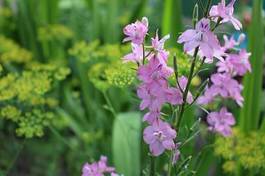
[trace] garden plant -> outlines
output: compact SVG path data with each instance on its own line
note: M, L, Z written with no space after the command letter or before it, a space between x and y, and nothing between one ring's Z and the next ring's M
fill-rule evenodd
M264 114L265 110L264 71L264 0L241 1L231 0L192 0L188 2L180 0L42 0L0 0L0 176L52 176L56 175L109 176L187 176L191 175L206 176L234 175L239 176L265 176L265 123Z

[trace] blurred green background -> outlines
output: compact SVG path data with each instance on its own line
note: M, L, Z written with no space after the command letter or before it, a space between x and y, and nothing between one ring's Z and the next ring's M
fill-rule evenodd
M161 35L171 33L171 38L167 45L173 53L177 53L179 60L181 74L185 75L189 67L189 61L181 52L176 42L179 33L190 26L193 8L196 2L202 15L206 0L54 0L0 0L0 176L49 176L60 175L65 176L80 175L83 163L97 160L101 154L108 156L110 164L115 166L118 172L128 176L147 175L149 159L146 146L142 143L142 116L138 109L139 101L135 94L135 87L137 83L133 66L129 64L122 64L121 59L130 49L127 44L121 44L123 37L122 30L125 25L145 16L149 18L151 37L158 28ZM184 156L192 156L184 175L254 175L261 176L265 170L265 129L264 112L265 108L264 81L264 17L262 8L265 4L262 0L238 0L235 7L237 16L242 22L244 26L243 32L247 34L247 39L241 47L247 47L252 53L251 61L254 71L244 79L244 87L245 107L241 110L234 105L229 105L236 115L237 123L235 139L229 140L217 139L211 135L206 134L205 126L200 127L205 130L182 151ZM185 137L185 128L194 122L202 114L192 107L186 114L183 131ZM219 36L224 29L229 34L240 35L233 32L231 25L217 31ZM157 170L163 173L163 157L157 163ZM242 143L236 145L232 142L242 139ZM203 79L207 74L196 80ZM203 152L198 151L204 146ZM220 1L214 0L214 4Z

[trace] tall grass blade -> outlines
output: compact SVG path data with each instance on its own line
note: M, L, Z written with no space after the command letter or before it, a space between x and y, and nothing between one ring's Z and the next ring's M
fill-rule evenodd
M115 43L119 41L119 31L120 31L118 27L118 17L119 1L117 0L108 0L108 4L106 17L105 15L104 18L105 23L103 29L104 27L104 42L109 43Z
M162 23L162 33L163 35L170 34L171 36L171 37L169 42L170 46L174 46L176 43L177 36L180 31L181 31L182 27L182 23L181 0L164 0L164 7Z
M250 59L252 66L252 73L245 76L244 83L244 93L245 103L243 108L240 113L240 126L242 130L246 132L250 130L254 130L258 128L260 118L260 114L261 110L259 105L261 101L262 85L262 80L264 53L264 29L262 15L263 0L253 0L253 6L252 21L249 30L249 49L252 55Z
M147 4L148 4L148 0L142 0L140 1L139 1L138 5L133 9L132 14L130 20L130 22L133 22L137 20L137 19L141 19L141 17L145 16L145 12Z

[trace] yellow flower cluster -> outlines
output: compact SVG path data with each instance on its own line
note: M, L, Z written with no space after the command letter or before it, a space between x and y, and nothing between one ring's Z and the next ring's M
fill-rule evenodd
M19 118L20 117L22 112L17 108L16 107L11 105L7 105L7 106L2 107L0 112L1 117L3 117L7 119L11 120L15 122L17 122Z
M265 169L265 134L259 131L255 131L251 132L248 134L244 134L239 130L234 128L233 132L233 136L232 136L228 138L222 138L220 137L216 140L215 145L215 151L216 155L223 157L226 161L223 166L224 170L227 172L234 172L235 170L236 164L238 163L244 168L248 170L250 170Z
M99 63L95 64L89 69L88 73L88 77L89 79L97 89L103 91L103 92L107 90L110 86L107 81L106 74L105 76L105 71L108 67L108 64L101 62L103 63Z
M7 18L12 16L12 12L10 8L4 7L0 7L0 16L3 17Z
M39 137L43 136L44 132L44 128L49 125L51 120L54 118L55 114L52 112L43 111L40 109L33 109L33 110L24 114L24 116L22 116L19 118L18 127L16 130L16 132L18 136L24 136L27 138L31 138L35 136Z
M80 41L74 44L74 46L70 49L69 50L69 54L82 62L86 62L94 60L93 61L93 62L98 61L115 61L120 60L123 56L124 55L129 52L129 48L127 45L123 46L122 46L115 44L109 44L101 46L99 46L99 41L97 40L94 41L89 43L85 41Z
M17 63L26 63L32 60L32 53L27 50L23 48L22 48L13 41L1 35L0 36L0 63L8 63L12 62Z
M73 56L78 59L82 62L86 62L89 61L95 52L95 51L99 45L99 41L97 39L96 41L89 43L85 41L82 41L75 43L73 47L68 51L71 56Z
M88 72L88 76L90 81L93 83L96 88L100 90L105 91L112 86L116 87L123 88L130 85L135 81L136 75L135 70L132 69L133 66L129 64L122 64L120 60L115 62L109 63L100 62L96 64L94 64Z
M30 67L20 73L11 73L4 75L0 77L0 103L1 101L0 117L15 122L18 126L15 132L20 136L24 136L30 138L36 136L41 137L44 133L44 128L50 123L52 119L55 115L51 110L58 105L58 101L54 98L49 95L53 88L56 83L61 80L65 79L70 72L68 68L51 64L46 64L34 63L33 62L25 67Z
M118 87L122 88L131 84L132 84L135 79L135 71L131 68L134 66L127 64L122 64L121 57L130 51L129 50L128 46L122 47L119 45L109 45L99 46L99 41L94 41L90 43L83 41L75 43L73 47L69 50L69 54L74 57L82 63L89 62L90 66L88 71L88 75L89 79L94 85L98 89L102 91L106 91L108 89L112 86Z
M64 41L73 38L74 34L70 29L63 25L59 24L53 24L44 27L40 27L38 30L38 40L41 41Z
M8 8L9 7L0 6L0 31L1 33L10 34L15 28L15 21L14 21L12 9Z
M129 49L128 51L127 48L125 46L121 46L116 44L110 45L112 44L109 44L104 46L100 48L99 48L98 52L97 52L99 56L103 56L108 58L108 59L113 61L114 60L119 60L127 53L128 53Z
M17 135L21 136L25 136L27 138L31 138L35 136L41 137L44 133L44 127L45 127L50 124L50 122L53 118L56 115L52 112L50 112L44 111L38 108L36 108L28 112L24 113L23 113L16 107L11 105L7 105L7 106L1 108L0 114L1 116L2 117L17 123L18 125L17 129L16 130Z
M132 84L136 77L135 70L132 69L133 65L131 65L131 69L129 64L123 64L119 62L114 62L116 63L111 64L111 66L105 70L105 72L106 78L109 84L114 86L122 88L128 86Z
M69 75L71 71L68 67L63 66L59 66L63 64L54 62L50 63L48 63L44 64L36 62L31 62L25 66L27 67L27 68L35 72L42 72L46 74L53 79L58 80L63 80L65 79L67 75Z

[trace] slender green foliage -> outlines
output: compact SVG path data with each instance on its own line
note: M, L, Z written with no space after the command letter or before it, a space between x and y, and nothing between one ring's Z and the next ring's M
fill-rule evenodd
M264 50L264 35L264 29L262 17L262 13L263 1L261 0L256 0L254 1L252 22L250 26L249 33L249 49L251 53L251 57L250 59L252 67L252 73L245 76L244 83L244 94L245 102L244 106L241 111L240 116L240 126L243 131L246 132L257 129L259 125L260 118L260 114L261 110L259 105L261 101L262 79L263 72Z
M169 42L172 46L176 44L176 39L179 32L181 31L182 27L182 17L181 8L182 10L181 4L181 0L164 0L164 6L162 24L162 31L163 35L170 34L171 36L171 37Z
M113 154L115 167L119 173L122 173L127 176L135 176L140 175L140 151L141 125L141 118L139 113L135 112L133 112L129 113L119 114L116 118L114 122L113 132L112 147Z

